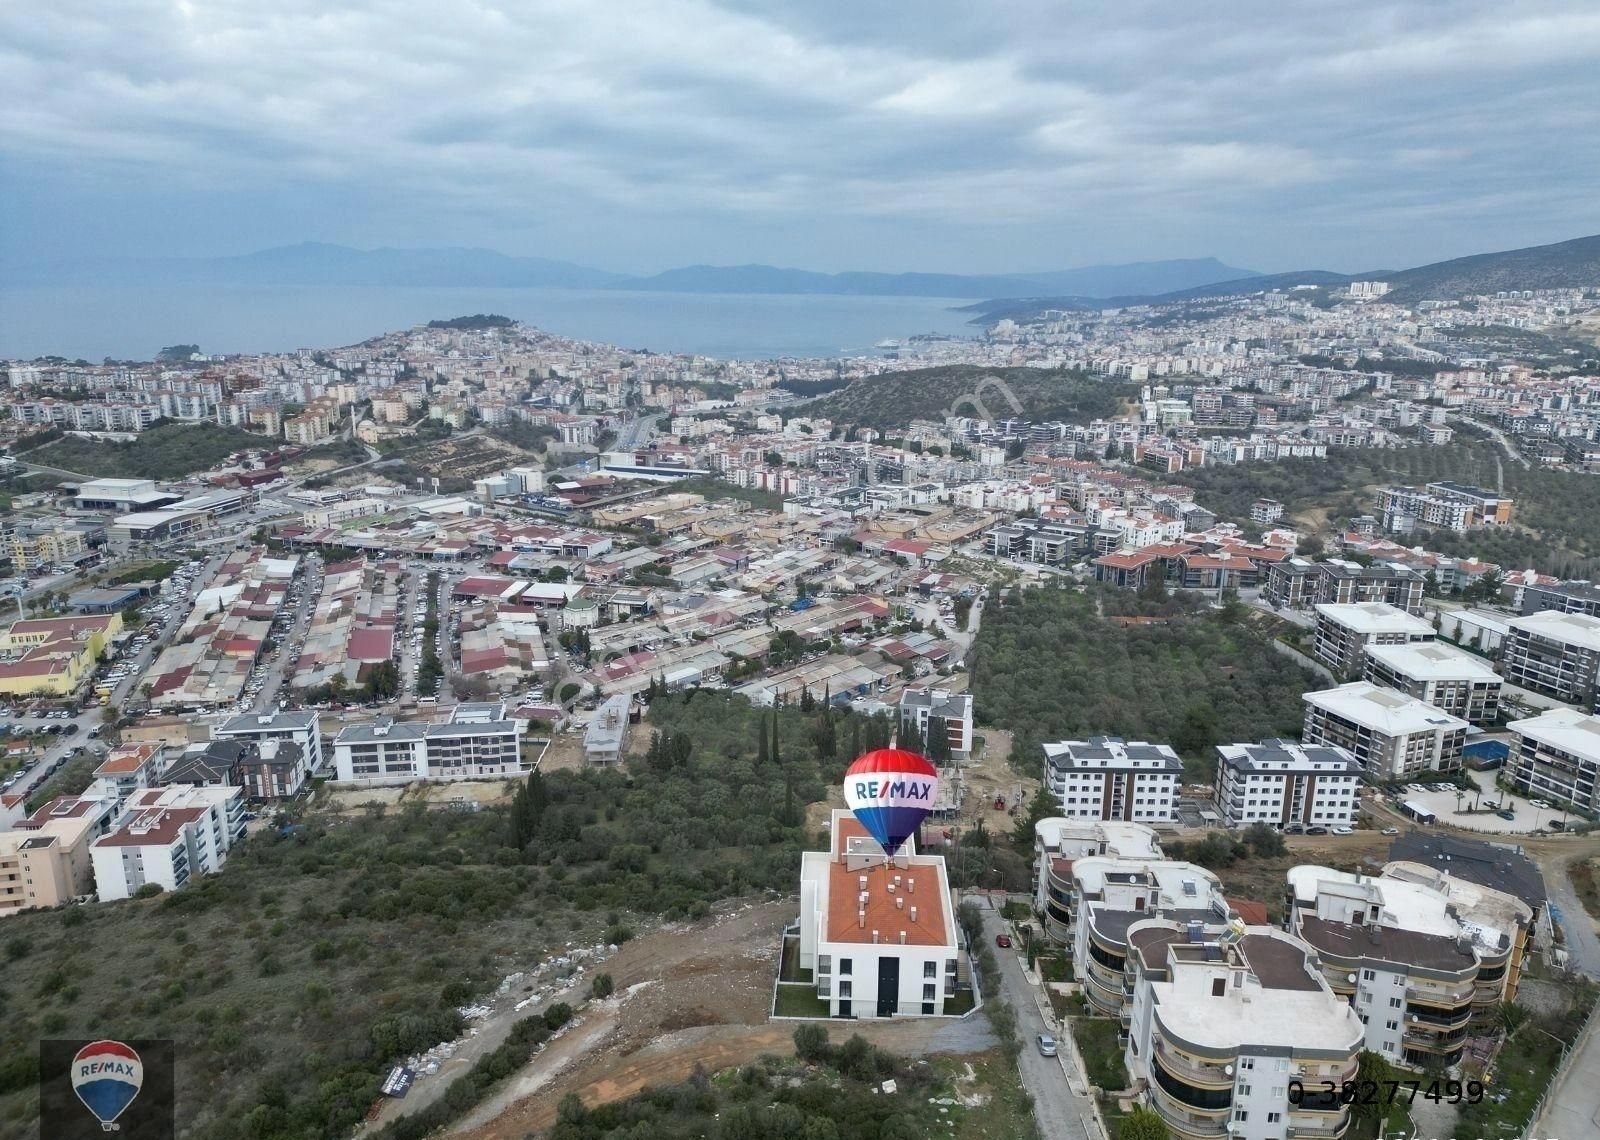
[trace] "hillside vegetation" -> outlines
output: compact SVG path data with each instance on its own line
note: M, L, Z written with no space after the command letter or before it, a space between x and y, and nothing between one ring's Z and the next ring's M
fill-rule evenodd
M1475 556L1516 570L1531 566L1562 577L1586 576L1600 569L1600 511L1594 507L1600 486L1593 475L1526 468L1500 454L1496 444L1464 439L1444 446L1391 449L1336 449L1325 459L1301 459L1203 467L1160 477L1195 488L1198 501L1227 520L1248 525L1250 502L1261 496L1285 502L1291 516L1307 510L1326 510L1335 521L1376 511L1374 486L1392 484L1418 485L1445 479L1494 489L1502 471L1504 491L1515 499L1514 526L1494 531L1418 533L1406 541L1455 556Z
M965 365L892 372L856 380L844 388L801 406L802 413L825 417L843 423L885 431L903 428L916 418L937 421L948 415L975 417L1084 421L1117 415L1124 401L1137 396L1137 386L1089 376L1078 371L1023 368L988 369Z
M30 462L100 478L175 479L216 466L234 452L247 449L271 449L282 441L221 425L160 422L140 433L133 441L125 443L66 436L26 455Z
M662 736L628 772L564 772L533 778L512 806L468 814L411 807L394 814L341 820L310 814L303 829L283 836L269 829L242 842L223 870L169 896L18 915L4 920L5 962L0 987L0 1139L34 1135L36 1040L53 1036L156 1037L179 1041L179 1134L198 1140L344 1140L376 1096L383 1074L397 1060L464 1031L457 1008L563 946L627 937L616 925L627 913L693 919L722 897L795 889L805 834L803 809L843 775L848 749L887 730L849 715L781 711L777 747L770 744L771 718L727 693L692 693L655 699L650 722Z
M979 719L1013 731L1013 755L1032 772L1042 760L1040 742L1104 735L1171 744L1189 761L1192 775L1207 772L1217 743L1252 741L1279 735L1298 735L1303 715L1302 693L1324 687L1317 677L1274 650L1266 623L1273 621L1234 602L1218 612L1197 595L1183 594L1161 600L1092 586L1087 589L1045 587L1011 592L986 607L976 647L971 679Z

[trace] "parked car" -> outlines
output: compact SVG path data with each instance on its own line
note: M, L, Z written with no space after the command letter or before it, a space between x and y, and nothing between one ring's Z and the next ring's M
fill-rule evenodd
M1313 826L1307 828L1305 833L1309 836L1325 835L1329 834L1329 829L1321 825Z
M1565 821L1558 819L1548 821L1546 825L1549 829L1557 831L1563 831L1565 827Z
M1394 836L1400 834L1400 829L1397 827L1386 827L1381 830L1381 834L1385 836Z
M1331 833L1335 835L1349 835L1353 834L1353 829L1347 826L1337 826L1331 829Z
M1496 813L1499 818L1510 821L1515 820L1515 812L1511 810L1503 810L1496 812Z
M1042 1034L1037 1037L1037 1044L1040 1054L1045 1057L1055 1057L1057 1053L1057 1043L1055 1038L1048 1034Z

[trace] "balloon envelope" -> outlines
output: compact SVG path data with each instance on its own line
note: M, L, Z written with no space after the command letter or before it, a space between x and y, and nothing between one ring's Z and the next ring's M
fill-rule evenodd
M136 1097L142 1086L142 1062L137 1052L124 1043L100 1039L80 1049L74 1057L71 1070L71 1084L78 1098L103 1124L111 1124Z
M858 821L876 839L887 855L894 856L908 837L914 834L935 803L939 783L937 771L925 758L908 750L889 748L864 753L847 769L844 779L845 800Z

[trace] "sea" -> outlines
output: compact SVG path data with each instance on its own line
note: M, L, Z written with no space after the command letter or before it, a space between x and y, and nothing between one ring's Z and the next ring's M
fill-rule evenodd
M715 294L526 288L342 286L126 286L120 285L0 286L0 359L28 359L50 355L100 362L103 358L149 360L165 345L196 344L205 353L251 353L339 347L429 321L482 312L506 315L551 333L638 350L697 354L726 359L871 355L877 342L930 333L970 337L979 331L958 308L970 302L949 298Z

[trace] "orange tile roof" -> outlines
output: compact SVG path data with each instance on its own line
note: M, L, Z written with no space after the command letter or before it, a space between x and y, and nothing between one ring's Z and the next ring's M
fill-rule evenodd
M905 945L945 946L945 901L939 864L916 864L903 868L881 863L866 870L851 871L838 855L847 839L868 835L858 822L846 816L835 829L834 846L835 860L830 864L829 901L826 941L871 944L873 930L878 931L881 945L898 945L900 932L906 932ZM860 880L864 874L867 880L864 922L858 918L861 891ZM898 878L901 885L892 893L888 888ZM915 922L910 917L913 907L918 912ZM903 907L895 904L899 897L905 897Z

